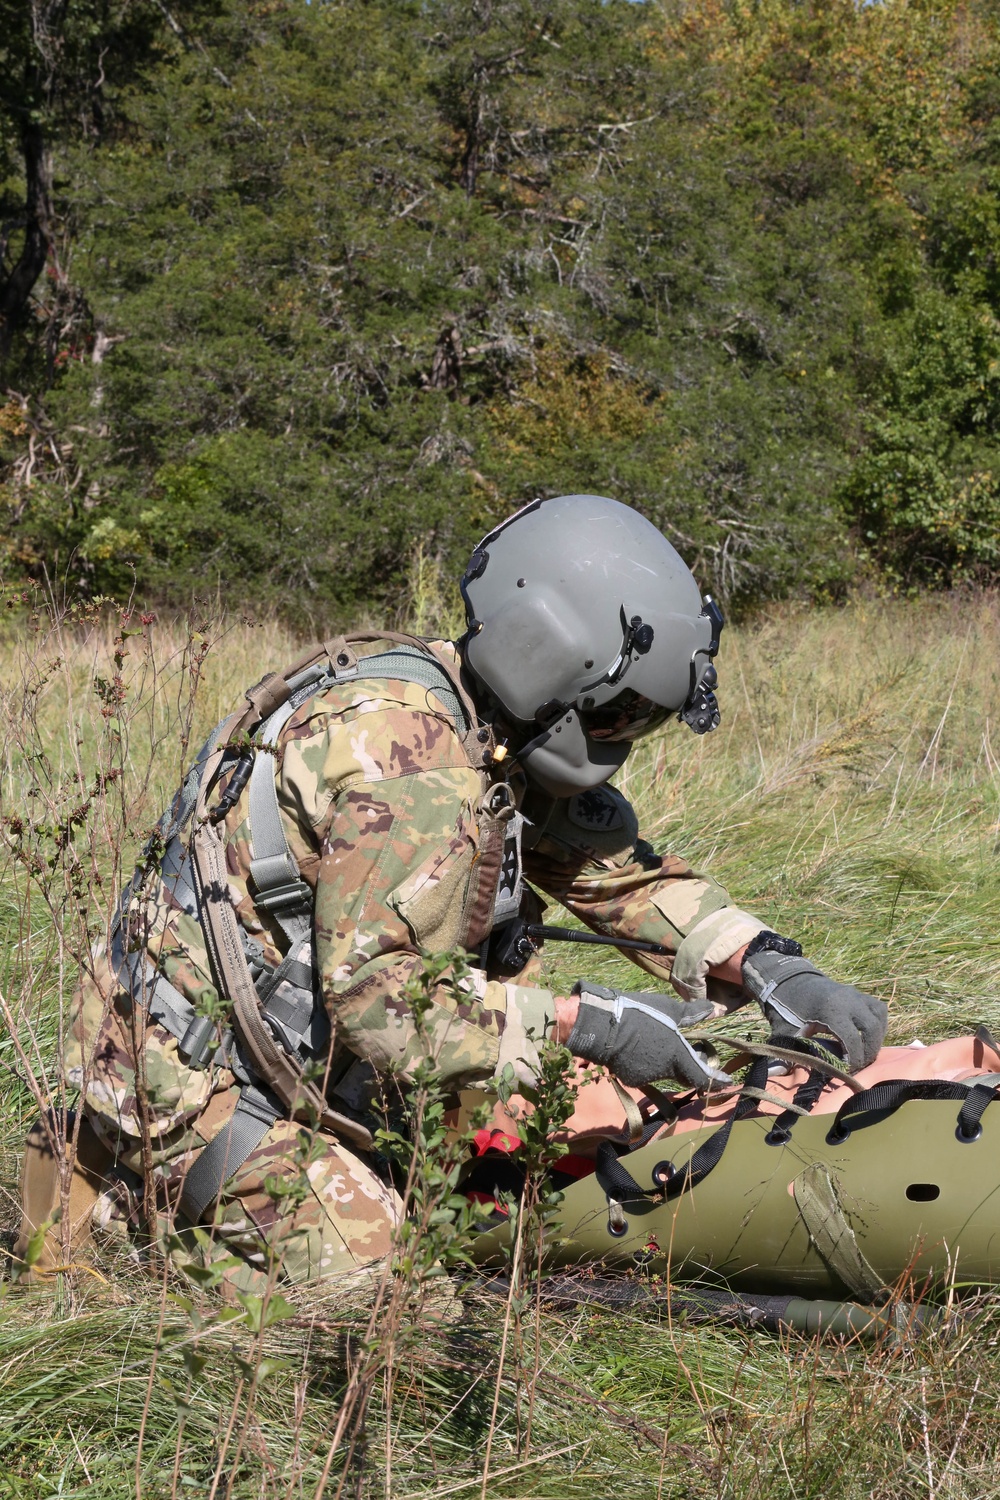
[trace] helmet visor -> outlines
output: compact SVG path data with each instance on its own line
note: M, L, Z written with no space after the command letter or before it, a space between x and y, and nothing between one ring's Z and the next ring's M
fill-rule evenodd
M595 707L578 710L580 721L587 736L593 740L618 742L636 740L658 728L670 717L672 711L630 690L625 690L608 703Z

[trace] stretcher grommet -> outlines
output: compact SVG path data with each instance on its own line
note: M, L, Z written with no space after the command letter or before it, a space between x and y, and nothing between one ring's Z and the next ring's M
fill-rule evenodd
M664 1187L671 1181L675 1174L673 1163L669 1161L660 1161L652 1168L652 1182L659 1187Z
M791 1139L791 1132L785 1127L780 1127L774 1126L766 1134L764 1138L766 1144L770 1146L785 1146Z
M832 1127L827 1133L825 1138L827 1145L838 1145L844 1143L849 1137L851 1133L849 1129Z
M974 1133L965 1133L960 1123L956 1128L955 1135L957 1140L964 1144L969 1144L977 1141L981 1138L983 1131L981 1123L977 1123Z
M627 1234L629 1226L627 1219L622 1218L617 1226L610 1218L608 1221L608 1233L615 1238L620 1238Z

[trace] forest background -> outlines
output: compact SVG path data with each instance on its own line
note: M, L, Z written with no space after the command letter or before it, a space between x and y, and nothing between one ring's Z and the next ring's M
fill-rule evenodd
M511 0L0 0L0 580L7 602L0 647L0 1248L14 1243L24 1135L50 1101L73 1104L61 1073L69 997L147 832L176 788L185 757L265 666L290 660L303 631L384 614L420 630L454 622L453 578L473 539L525 498L581 488L620 496L650 515L737 616L723 643L723 728L699 740L673 725L636 748L621 781L650 837L719 877L739 903L801 939L818 965L889 1000L892 1043L1000 1027L1000 751L1000 600L994 588L1000 560L1000 8L989 2ZM236 1309L113 1246L35 1286L0 1278L0 1498L14 1500L340 1499L593 1500L980 1500L1000 1494L997 1298L966 1299L955 1327L863 1346L691 1323L670 1312L543 1305L515 1282L508 1299L462 1287L463 1308L414 1319L404 1299L452 1233L448 1213L427 1232L449 1180L429 1149L409 1272L393 1278L391 1315L249 1297ZM545 982L634 977L618 956L546 953Z
M606 0L341 0L0 0L0 574L9 585L46 577L58 594L96 593L182 603L221 584L227 600L282 614L302 629L391 601L416 546L450 570L484 529L536 493L603 491L638 506L672 538L703 581L735 608L788 593L838 601L863 577L897 590L996 579L1000 556L1000 15L987 1Z

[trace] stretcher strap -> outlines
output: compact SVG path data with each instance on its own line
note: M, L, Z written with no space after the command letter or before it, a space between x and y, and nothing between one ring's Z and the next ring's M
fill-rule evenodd
M634 1099L612 1074L611 1081L623 1109L629 1133L630 1144L634 1146L642 1139L644 1128L644 1121L638 1105Z
M643 1189L635 1180L619 1160L619 1153L634 1149L609 1140L601 1142L596 1154L596 1176L612 1202L632 1201L661 1196L669 1200L698 1185L718 1164L726 1148L733 1125L751 1114L756 1107L758 1094L764 1090L768 1075L768 1057L763 1055L755 1059L747 1075L742 1093L731 1116L705 1143L694 1152L684 1169L656 1181L650 1189ZM663 1121L656 1120L655 1125L658 1129Z
M722 1160L734 1124L752 1114L767 1077L767 1058L758 1057L747 1074L742 1094L730 1118L692 1155L683 1171L674 1171L670 1162L656 1167L651 1188L641 1188L619 1159L619 1155L635 1148L608 1141L602 1142L596 1157L597 1176L608 1196L609 1204L617 1209L622 1202L654 1198L669 1200L699 1185ZM973 1142L982 1135L981 1116L997 1096L1000 1076L993 1082L966 1083L934 1080L887 1080L846 1100L835 1117L826 1138L829 1144L843 1143L854 1130L877 1124L910 1100L962 1100L962 1106L957 1118L956 1135L960 1141ZM770 1144L786 1144L795 1118L803 1112L802 1105L811 1096L814 1104L822 1091L811 1076L798 1090L786 1118L780 1115L766 1138ZM796 1045L804 1049L810 1045L802 1039L795 1039Z
M657 1117L648 1122L637 1140L629 1144L609 1139L600 1141L595 1154L595 1172L598 1180L610 1199L618 1202L651 1196L650 1192L644 1192L635 1181L619 1159L620 1154L626 1154L647 1144L664 1125L666 1121Z
M704 1042L714 1045L718 1043L732 1047L738 1055L726 1064L726 1071L736 1071L749 1058L762 1057L801 1066L803 1053L811 1059L813 1067L858 1094L865 1092L864 1085L843 1067L839 1058L835 1060L830 1042L816 1038L792 1037L781 1037L779 1042L753 1043L741 1038L736 1038L709 1032L701 1032L685 1029L685 1036L689 1041Z
M808 1233L812 1245L825 1263L854 1296L870 1302L884 1290L884 1281L866 1259L841 1205L833 1178L828 1167L823 1162L811 1162L792 1183L794 1201Z
M613 1142L603 1142L597 1151L597 1175L602 1184L606 1183L609 1199L620 1201L657 1196L669 1200L698 1185L711 1173L721 1160L728 1143L733 1125L753 1113L759 1100L778 1102L766 1089L771 1048L763 1048L755 1058L746 1076L733 1114L692 1156L683 1171L674 1173L669 1163L670 1176L663 1172L649 1190L642 1189L618 1159L618 1151ZM821 1067L797 1092L791 1104L779 1117L786 1139L790 1134L790 1123L813 1107L805 1103L809 1097L815 1104L832 1068L827 1059L817 1057L812 1044L805 1039L793 1037L789 1051L814 1058ZM812 1081L814 1076L819 1080L817 1087Z
M846 1140L853 1131L869 1127L889 1117L903 1104L912 1100L963 1100L957 1119L956 1134L965 1141L974 1141L981 1133L981 1118L989 1104L995 1099L1000 1080L999 1075L994 1083L978 1082L974 1084L937 1080L886 1080L846 1101L837 1112L827 1135L828 1144L836 1144Z
M765 1137L766 1142L771 1145L785 1145L791 1140L793 1127L795 1120L805 1114L811 1113L818 1101L828 1081L827 1075L819 1069L814 1067L809 1072L806 1080L796 1091L790 1104L776 1119ZM808 1042L800 1050L809 1051ZM794 1044L804 1039L791 1039Z
M751 1115L761 1099L775 1102L766 1090L769 1063L777 1051L787 1060L800 1064L807 1058L812 1065L809 1077L775 1123L782 1128L771 1144L784 1144L790 1136L791 1123L814 1106L829 1076L839 1077L842 1070L833 1063L828 1050L823 1044L803 1038L787 1038L780 1049L753 1044L754 1059L746 1075L733 1113L691 1157L683 1169L675 1172L671 1163L661 1164L649 1189L642 1188L620 1162L618 1155L638 1147L624 1147L610 1141L602 1142L596 1156L596 1172L612 1204L655 1197L670 1200L699 1185L718 1165L728 1144L733 1125Z

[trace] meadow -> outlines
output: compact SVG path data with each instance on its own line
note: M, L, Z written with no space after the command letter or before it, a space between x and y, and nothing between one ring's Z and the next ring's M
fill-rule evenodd
M259 1497L464 1497L563 1500L604 1495L680 1500L991 1496L1000 1492L997 1351L1000 1321L986 1298L952 1331L862 1346L692 1323L661 1313L537 1305L529 1294L503 1301L473 1284L460 1288L463 1309L390 1293L378 1317L322 1297L226 1308L212 1290L110 1252L91 1269L73 1265L39 1284L4 1280L0 1305L0 1497ZM801 940L816 964L890 1001L890 1042L926 1041L1000 1022L1000 743L1000 598L972 593L916 601L859 599L839 610L786 606L724 634L720 665L722 728L701 740L674 724L636 750L619 778L651 839L723 880L735 900ZM20 1145L42 1097L66 1102L59 1067L68 1002L81 953L106 929L118 887L194 747L265 667L292 658L298 645L275 621L253 622L206 607L200 618L159 620L107 606L68 614L13 599L0 628L0 1010L0 1227L14 1240ZM623 959L562 949L544 955L545 981L558 988L582 972L623 983L635 973ZM450 615L420 574L409 604L412 623L432 631Z

